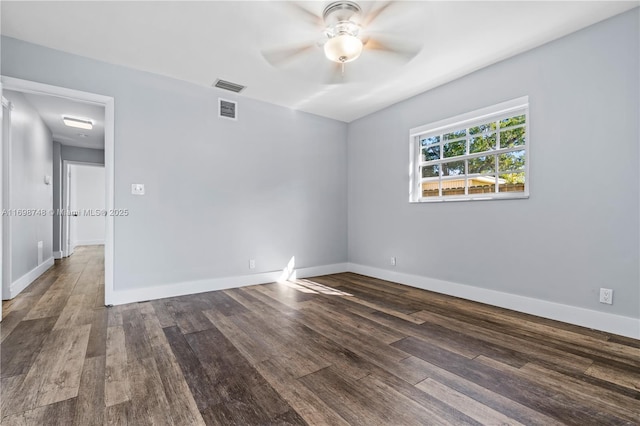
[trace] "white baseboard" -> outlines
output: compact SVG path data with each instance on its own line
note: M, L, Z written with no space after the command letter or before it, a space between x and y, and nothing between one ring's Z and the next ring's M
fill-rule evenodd
M25 274L10 285L9 294L9 299L13 299L15 297L51 267L54 265L54 257L49 258L35 268Z
M348 263L348 270L355 273L395 282L418 288L436 292L513 310L542 317L637 339L640 339L640 319L612 314L513 294L410 274L387 270L353 263Z
M62 259L63 257L63 252L61 251L54 251L53 254L53 258L56 259Z
M80 240L75 242L74 247L75 248L79 246L85 246L100 245L104 245L104 239L98 239L94 240Z
M150 300L172 297L247 286L275 282L283 278L283 271L272 271L268 272L247 275L191 281L151 287L146 287L128 290L112 291L110 299L105 302L111 305L117 305ZM300 278L344 272L348 270L348 263L342 263L295 269L296 276Z
M299 269L295 269L295 277L301 278L346 272L351 272L399 283L410 286L534 315L633 338L640 339L640 319L607 313L488 289L420 276L351 263L340 263ZM275 282L283 279L283 271L273 271L261 273L230 277L200 280L127 290L113 291L107 304L117 305L144 301L254 285Z

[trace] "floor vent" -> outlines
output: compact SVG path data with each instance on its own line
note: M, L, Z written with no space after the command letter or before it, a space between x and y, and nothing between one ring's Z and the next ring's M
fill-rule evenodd
M219 97L219 117L233 120L237 120L237 102L233 101L226 100Z
M213 86L224 90L233 91L231 92L239 93L245 89L247 87L238 84L223 80L219 79L217 80L216 80Z

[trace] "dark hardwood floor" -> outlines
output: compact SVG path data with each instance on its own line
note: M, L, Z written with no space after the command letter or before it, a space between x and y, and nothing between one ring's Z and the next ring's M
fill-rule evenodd
M3 425L295 425L299 424L348 425L538 424L603 425L640 424L640 341L564 324L349 273L300 280L296 283L262 285L104 308L103 247L80 247L72 257L59 262L11 302L3 302L3 320L0 326L1 419Z

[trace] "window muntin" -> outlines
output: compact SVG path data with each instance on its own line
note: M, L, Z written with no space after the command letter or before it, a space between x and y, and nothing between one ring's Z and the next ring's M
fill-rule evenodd
M528 98L524 97L447 120L411 130L412 159L411 202L519 198L528 198L529 139L528 134ZM418 155L413 154L418 148Z

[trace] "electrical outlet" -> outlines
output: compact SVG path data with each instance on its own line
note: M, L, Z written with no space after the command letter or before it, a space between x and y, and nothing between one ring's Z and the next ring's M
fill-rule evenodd
M599 299L600 303L608 304L612 304L613 300L613 291L612 289L600 288L600 297Z
M392 257L391 256L390 261L391 266L396 266L396 257Z
M251 269L255 269L256 265L255 259L250 259L249 262L249 268Z
M131 191L132 195L144 195L145 193L145 188L144 184L132 184L131 187Z

